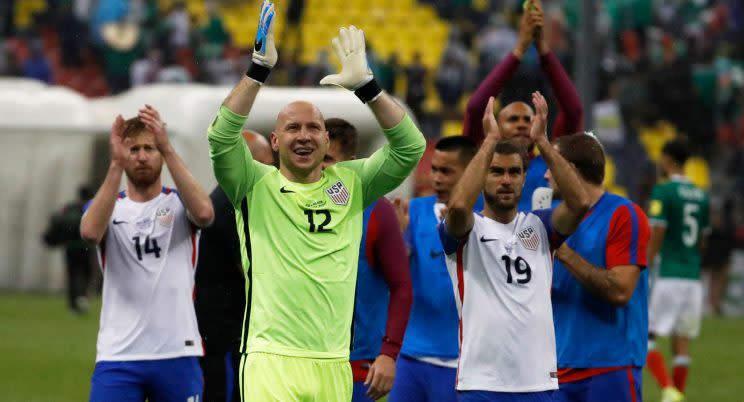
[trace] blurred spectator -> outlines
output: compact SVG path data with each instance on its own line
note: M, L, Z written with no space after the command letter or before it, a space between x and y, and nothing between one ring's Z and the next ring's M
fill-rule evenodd
M218 12L217 4L213 1L207 1L206 4L207 16L208 14L207 24L202 28L201 32L208 44L223 46L230 42L230 36L225 27L221 16Z
M734 236L735 226L731 214L733 206L732 202L728 201L723 204L723 209L718 206L713 206L710 213L711 223L711 232L708 239L703 258L703 268L707 270L710 276L709 301L714 313L718 315L722 314L723 299L728 281L731 254L734 246Z
M75 313L83 313L87 311L88 305L88 296L92 272L91 255L88 245L81 239L79 229L84 204L94 196L92 190L85 186L81 186L78 191L78 198L54 213L50 218L49 224L43 235L43 242L50 247L62 246L65 250L66 273L67 279L67 296L69 308Z
M400 68L397 53L392 53L386 62L380 63L378 66L378 70L375 75L376 80L385 91L391 94L396 94L396 81Z
M324 49L318 51L316 60L313 64L309 65L305 71L302 79L300 83L301 86L317 86L320 80L327 75L333 73L333 69L331 65L330 66L328 51Z
M436 88L443 106L443 119L452 119L456 118L458 113L456 109L465 90L468 80L468 70L467 60L457 59L456 51L447 49L445 52L437 73L436 82Z
M186 83L192 81L192 78L188 70L183 66L177 63L172 52L166 52L162 68L160 70L157 76L156 81L160 83Z
M425 67L422 62L422 55L418 51L413 54L412 63L405 68L405 72L407 83L405 101L413 113L416 118L421 119L423 115L423 104L426 95L425 82L427 72Z
M69 3L63 3L60 7L60 13L57 19L57 31L59 35L59 41L61 56L61 61L64 66L71 67L82 67L82 54L84 46L88 42L87 35L87 26L75 16Z
M131 86L134 87L152 83L156 81L162 68L163 57L161 49L151 48L147 52L144 58L142 58L133 63L131 70Z
M30 78L42 81L48 84L52 84L52 72L48 61L43 51L41 40L37 38L30 41L29 45L30 57L23 63L22 70L24 76Z
M168 44L175 50L188 47L189 45L191 20L187 9L183 1L176 1L165 19L169 35Z
M482 81L491 69L507 56L517 43L517 34L506 22L501 14L492 14L489 21L489 24L480 31L476 38L479 69L477 77L478 81Z

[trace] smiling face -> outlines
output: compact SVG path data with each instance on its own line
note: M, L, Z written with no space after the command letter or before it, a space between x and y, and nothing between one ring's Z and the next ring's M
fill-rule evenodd
M310 103L302 101L298 101L289 104L279 113L274 131L271 136L272 149L279 153L280 165L296 176L307 177L317 170L321 170L321 164L327 152L329 144L328 133L325 128L323 117L318 108Z
M512 102L503 108L498 115L498 124L503 138L509 140L513 143L521 146L528 150L534 144L530 136L530 131L534 113L531 107L527 104L523 102Z
M124 145L129 149L127 164L124 170L129 181L137 187L144 188L151 186L159 180L162 168L163 162L162 156L156 146L153 134L147 131L143 131L124 138Z

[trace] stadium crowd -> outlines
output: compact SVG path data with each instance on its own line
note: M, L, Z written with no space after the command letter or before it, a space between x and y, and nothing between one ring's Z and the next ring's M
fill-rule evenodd
M218 2L207 2L207 21L198 25L183 2L137 1L49 1L21 18L21 1L3 2L0 73L69 86L89 96L101 96L152 83L202 82L234 86L208 131L210 154L220 187L208 197L170 145L158 112L148 104L135 119L116 118L111 135L112 160L107 178L85 212L80 229L85 240L98 245L101 261L106 263L101 330L91 400L106 400L135 373L155 400L177 381L162 374L165 367L183 371L183 398L201 395L194 337L211 312L194 310L185 290L195 286L187 272L170 273L178 287L178 315L187 340L152 346L148 337L170 336L153 318L138 318L149 308L165 318L169 311L135 302L126 313L137 324L130 341L119 338L121 302L111 294L162 295L171 288L147 288L148 278L128 278L115 268L127 264L131 237L139 265L157 264L162 252L196 264L198 227L207 228L214 220L227 222L240 243L204 255L231 260L214 264L242 268L246 282L229 297L247 298L241 331L235 318L218 353L243 353L226 359L237 383L227 386L220 398L236 389L243 400L288 400L304 393L325 400L349 400L364 400L390 395L390 400L459 400L592 401L612 395L619 402L639 399L642 368L647 363L663 392L663 401L682 402L690 359L686 343L698 335L701 312L689 307L669 308L679 287L649 290L648 279L654 256L661 256L660 276L667 281L682 278L703 305L698 272L701 264L713 268L712 308L720 313L721 284L732 249L744 246L744 9L738 1L602 1L593 46L600 61L596 104L583 106L571 79L576 43L569 26L577 26L578 1L428 1L451 26L442 59L432 71L419 53L382 60L360 30L342 29L332 46L343 68L337 74L328 52L318 52L315 62L304 63L300 46L282 48L284 34L273 44L274 5L262 3L254 50L237 48L223 22ZM278 159L273 165L260 163L242 126L262 85L312 86L333 84L353 91L372 111L390 143L369 158L355 159L355 129L342 120L325 120L313 104L294 101L281 110L270 144ZM434 144L429 188L410 201L380 199L409 175L425 150L425 139ZM653 337L673 336L673 374L670 379ZM301 36L304 1L295 0L286 7L286 20ZM403 236L377 245L381 224L389 229L395 213ZM159 183L163 163L174 174L179 196ZM410 261L392 261L379 248L409 251ZM403 97L420 124L416 125L388 94ZM373 269L369 276L356 276L358 243L362 244L359 266ZM503 330L489 349L484 327ZM351 341L353 382L344 376ZM511 316L482 311L491 302ZM591 107L595 122L584 128L584 114ZM438 265L441 276L432 277L422 270ZM211 209L219 200L232 216ZM125 172L128 191L116 194ZM374 291L360 286L356 280L377 284ZM143 241L139 232L152 227L155 231ZM374 304L389 290L389 304ZM331 277L323 269L332 265L340 270ZM518 301L500 296L520 291ZM657 169L670 182L657 183ZM156 222L142 217L156 211ZM591 342L599 333L605 344ZM526 339L507 339L518 332Z

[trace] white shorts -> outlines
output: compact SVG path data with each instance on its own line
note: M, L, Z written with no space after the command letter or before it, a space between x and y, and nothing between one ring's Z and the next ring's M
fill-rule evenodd
M658 278L654 283L651 293L649 313L649 332L661 336L668 336L672 334L689 338L694 338L698 336L700 331L703 303L703 290L701 282L697 280L673 278Z

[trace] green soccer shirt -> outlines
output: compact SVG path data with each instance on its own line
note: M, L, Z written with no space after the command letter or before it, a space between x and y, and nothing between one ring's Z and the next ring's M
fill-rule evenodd
M671 278L699 279L701 259L700 252L700 236L709 230L709 199L705 191L697 187L682 176L673 176L670 181L658 184L653 188L649 210L650 223L654 226L662 226L666 227L662 246L660 252L660 263L659 276Z
M425 148L425 139L407 115L397 126L384 131L390 143L368 158L339 163L324 170L320 181L305 184L288 181L276 168L255 162L239 133L247 117L235 114L223 106L208 133L212 161L217 180L235 207L247 292L249 310L244 320L242 351L271 353L288 356L315 358L349 358L358 257L364 207L395 188L408 176L418 162ZM242 205L244 198L247 202L251 256L246 253Z

